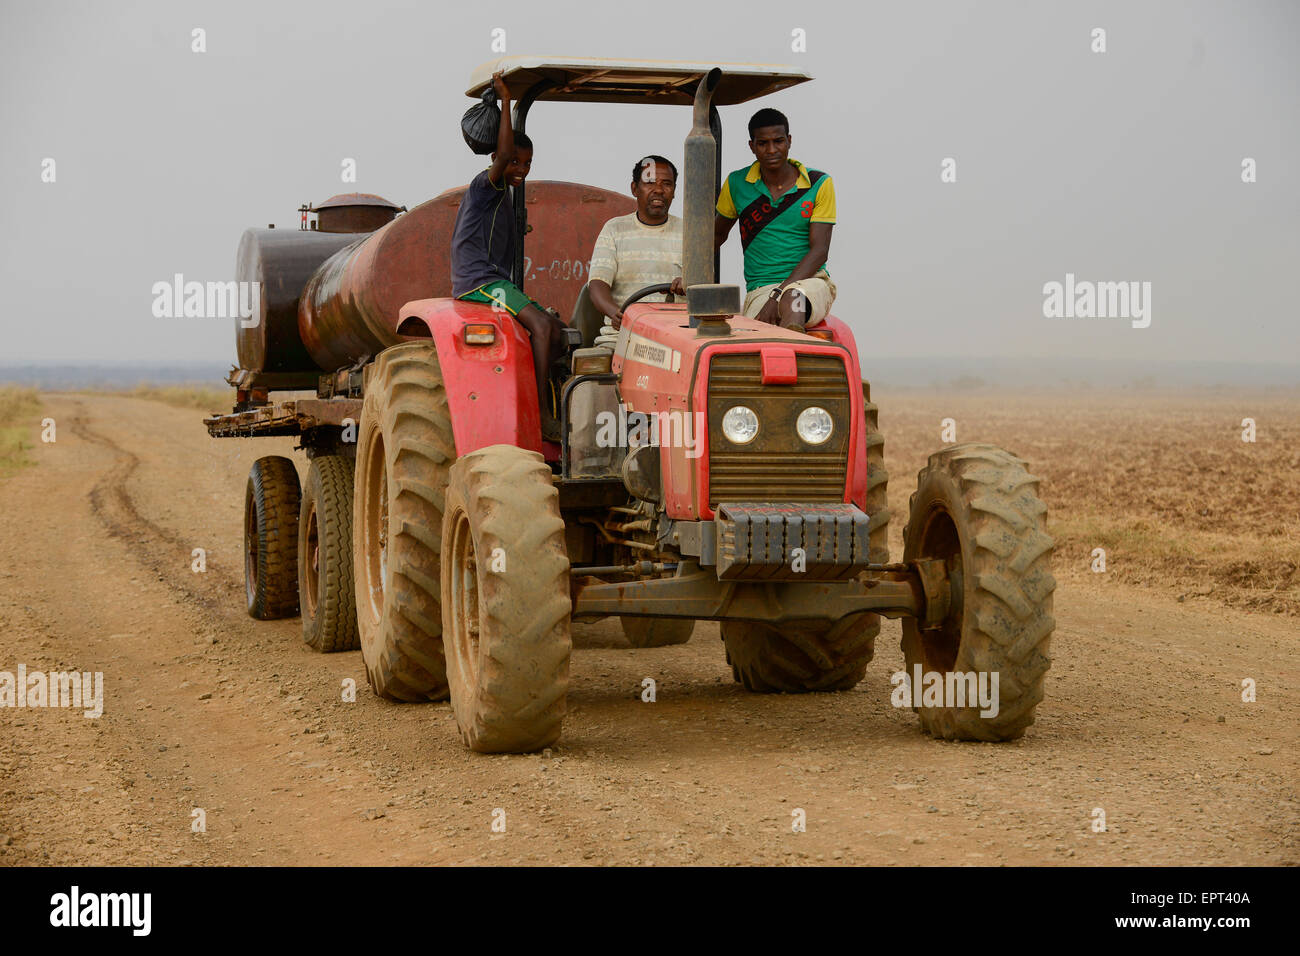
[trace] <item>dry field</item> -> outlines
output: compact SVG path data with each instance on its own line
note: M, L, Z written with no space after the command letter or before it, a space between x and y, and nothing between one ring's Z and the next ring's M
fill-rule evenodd
M1043 479L1040 493L1049 506L1049 523L1057 542L1054 571L1058 579L1092 578L1094 584L1112 580L1167 591L1179 599L1208 598L1228 606L1294 616L1300 614L1300 387L1294 389L1074 390L1013 391L978 388L961 390L879 389L873 394L880 406L893 515L904 517L916 474L928 453L939 448L941 420L954 419L958 441L987 441L1004 447L1030 462L1030 471ZM1093 549L1105 549L1105 574L1091 572ZM1256 422L1256 441L1242 441L1244 418ZM901 519L893 527L893 554L902 555Z

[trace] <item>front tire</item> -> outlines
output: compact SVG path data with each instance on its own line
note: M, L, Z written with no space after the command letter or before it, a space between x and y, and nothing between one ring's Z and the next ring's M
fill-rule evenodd
M442 535L442 615L452 705L465 745L476 752L517 753L536 751L558 740L566 704L571 649L569 571L563 521L550 468L540 454L508 445L493 445L463 456L451 469Z
M904 560L937 559L946 562L949 581L954 585L948 617L937 627L923 629L915 618L903 618L903 651L910 682L919 665L922 675L955 673L998 675L998 713L981 718L979 706L957 707L951 699L938 706L916 706L923 688L913 687L913 704L925 732L947 739L998 741L1017 739L1033 721L1035 709L1043 697L1045 675L1050 665L1049 646L1054 624L1051 600L1056 581L1049 571L1053 540L1046 532L1046 507L1038 497L1038 479L1027 472L1022 460L995 446L967 443L933 454L919 474L905 534Z

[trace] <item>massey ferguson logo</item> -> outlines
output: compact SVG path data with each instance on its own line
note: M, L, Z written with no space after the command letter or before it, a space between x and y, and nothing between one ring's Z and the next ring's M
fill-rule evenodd
M632 361L674 372L680 371L681 353L632 332L628 338L624 355L626 361Z

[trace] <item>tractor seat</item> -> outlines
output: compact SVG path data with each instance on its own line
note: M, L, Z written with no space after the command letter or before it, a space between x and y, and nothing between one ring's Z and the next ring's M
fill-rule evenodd
M576 300L573 311L570 326L580 331L582 335L581 348L590 348L594 346L595 339L601 327L605 324L606 318L591 302L588 285L584 284Z

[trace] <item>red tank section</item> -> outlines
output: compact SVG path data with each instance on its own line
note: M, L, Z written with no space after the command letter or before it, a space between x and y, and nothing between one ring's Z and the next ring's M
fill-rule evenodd
M423 203L366 238L334 254L314 274L299 298L298 323L300 338L314 361L327 372L350 365L405 339L396 333L402 306L412 301L451 296L450 243L457 210L466 187L459 187ZM633 197L577 183L541 181L526 184L526 201L530 230L525 241L525 291L544 306L555 308L567 322L583 284L595 240L606 220L635 210Z

